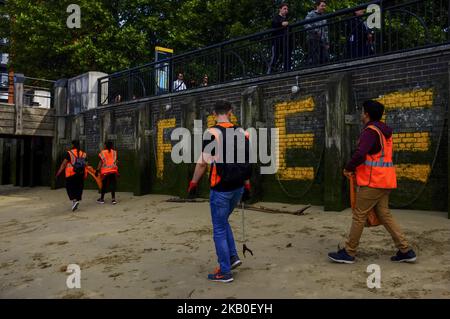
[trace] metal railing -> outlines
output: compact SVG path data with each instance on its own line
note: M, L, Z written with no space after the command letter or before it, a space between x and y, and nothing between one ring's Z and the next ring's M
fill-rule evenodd
M186 90L200 87L205 74L209 79L207 86L278 73L292 71L365 58L369 56L377 56L444 44L449 42L449 6L450 0L377 0L352 8L338 11L311 19L301 21L283 29L269 30L175 56L171 58L120 72L102 78L98 80L99 92L98 106L134 100L177 91L174 87L174 82L179 73L184 74ZM366 8L370 5L376 5L380 9L378 18L373 12L368 12L358 17L354 12ZM375 21L379 18L380 26L371 29L367 23L368 19Z
M5 71L1 72L0 73L0 102L7 103L8 101L8 85L9 87L8 73Z
M48 80L28 77L25 77L25 80L23 88L24 92L24 106L32 107L45 108L53 108L53 88L55 81Z

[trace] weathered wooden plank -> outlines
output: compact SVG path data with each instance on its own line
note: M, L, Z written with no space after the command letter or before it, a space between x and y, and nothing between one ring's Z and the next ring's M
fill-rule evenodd
M43 116L50 115L54 115L55 113L54 109L33 108L31 108L23 107L23 114L32 115L38 115Z
M35 122L50 123L54 123L55 121L55 117L51 116L32 115L24 115L23 120L25 122Z
M4 104L0 104L0 109L3 110L3 109L8 110L14 110L14 104L6 104L2 103Z
M50 130L54 131L54 123L33 122L28 121L24 121L23 124L23 128L26 129L33 129Z
M14 118L10 119L0 119L0 127L15 127L15 122Z
M13 120L15 119L15 115L16 114L12 113L1 112L1 109L0 112L0 120Z
M13 114L15 113L15 109L14 105L10 105L12 106L0 106L0 113L13 113Z
M37 136L53 137L54 133L54 131L52 130L48 130L30 129L23 129L22 131L22 135Z
M0 134L6 134L10 135L14 134L15 128L14 126L8 127L10 126L4 126L0 125Z

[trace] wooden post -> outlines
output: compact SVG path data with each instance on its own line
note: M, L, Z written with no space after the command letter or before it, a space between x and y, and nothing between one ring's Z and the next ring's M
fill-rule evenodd
M4 158L5 152L4 153L5 145L5 139L1 138L0 139L0 185L3 185L4 183L5 178L4 174L8 172L5 172L5 166L4 168L5 162Z
M262 126L267 127L265 123L263 123L263 102L262 91L260 87L256 86L253 86L246 89L241 95L241 108L240 125L245 129L253 128L256 129ZM260 197L262 193L262 189L261 186L263 182L263 177L260 173L260 166L256 164L253 167L253 172L251 180L252 190L251 202L256 202ZM257 147L257 145L253 145L253 147Z
M348 196L347 191L346 179L343 175L343 170L345 163L350 157L349 129L345 124L345 116L352 104L351 91L351 77L349 73L342 73L332 76L328 84L326 108L325 141L325 151L324 190L324 203L325 211L341 211L347 207L347 203Z
M24 83L25 79L23 75L19 74L16 74L16 80L14 84L15 99L14 101L16 113L15 128L15 134L18 135L22 135L23 131L23 118L24 96Z
M0 171L1 169L1 174L0 172L1 177L0 184L4 185L12 183L11 182L11 174L12 176L11 167L11 139L7 138L2 138L1 140L0 151L1 155L0 153L1 166Z
M14 104L15 99L14 88L14 72L12 67L11 67L8 74L8 84L9 82L8 91L8 103L10 104Z
M189 130L191 133L192 138L191 143L191 152L192 164L184 164L179 168L180 180L179 188L178 189L180 197L185 197L188 195L186 191L188 182L192 177L195 169L196 164L199 154L195 154L194 146L196 134L202 134L199 132L194 132L194 120L201 120L198 103L198 99L194 97L191 97L184 100L180 106L182 113L181 126ZM200 196L208 196L206 191L209 187L208 178L202 178L200 186ZM207 128L203 127L203 131Z
M10 157L11 169L10 174L10 181L14 186L18 186L18 167L19 163L18 150L18 139L12 139Z
M149 194L151 189L151 179L152 177L150 163L151 149L150 138L151 140L150 127L151 120L150 117L150 106L142 103L136 111L137 129L135 148L135 159L137 171L136 174L136 180L134 192L134 195L139 196Z
M67 113L67 79L62 79L55 82L54 95L55 121L54 135L52 147L52 163L50 172L51 176L50 181L50 185L52 189L63 187L64 183L64 179L61 177L57 179L54 177L58 169L64 155L65 146L68 144L68 134L69 130L67 128L71 126L68 123L69 119L64 118Z

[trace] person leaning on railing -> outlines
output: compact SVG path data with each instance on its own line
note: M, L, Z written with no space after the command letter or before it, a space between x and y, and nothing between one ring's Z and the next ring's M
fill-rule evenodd
M305 27L308 31L307 30L308 48L308 63L313 65L325 63L329 61L329 31L326 18L309 24L306 24ZM309 12L306 17L305 20L318 18L323 15L326 9L326 1L320 0L315 0L315 9Z
M176 81L173 82L173 91L175 92L182 91L187 89L186 85L184 81L184 75L181 73L179 73Z
M278 14L273 17L272 22L272 28L277 30L272 33L271 59L267 74L269 74L275 69L279 59L283 55L284 49L283 42L283 38L285 31L289 24L287 15L288 15L288 3L281 3L279 6L279 10Z
M354 16L349 22L346 27L347 43L347 58L359 58L368 56L374 54L374 37L373 32L368 26L366 22L363 17L365 13L365 9L361 9L354 12Z
M202 81L201 86L204 87L208 86L209 78L207 74L205 74Z

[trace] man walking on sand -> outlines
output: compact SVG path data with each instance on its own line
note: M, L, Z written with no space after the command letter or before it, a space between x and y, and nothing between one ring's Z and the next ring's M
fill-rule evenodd
M190 195L195 195L198 183L206 170L207 164L211 164L210 181L210 204L213 229L213 237L219 266L214 273L208 275L208 280L219 282L230 282L234 280L231 270L242 264L238 256L232 230L228 220L234 209L240 200L245 201L250 197L250 189L251 165L247 163L249 148L249 142L248 137L243 129L234 125L230 121L232 113L232 105L227 101L217 101L214 108L214 113L218 124L208 130L212 140L204 141L203 151L197 163L193 177L189 185L188 191ZM242 154L239 152L245 152L246 159L245 163L238 162ZM240 147L239 138L243 142Z
M364 124L364 128L360 136L358 148L351 160L344 169L344 175L349 178L355 173L358 187L356 198L356 206L354 210L350 232L345 247L337 252L327 254L333 262L350 264L355 262L355 256L359 243L369 212L374 208L379 220L392 237L398 250L397 254L390 259L394 262L416 262L416 254L410 247L404 235L389 210L389 196L391 191L397 187L397 182L395 168L393 162L393 145L392 136L394 130L381 121L384 111L384 105L376 101L368 100L363 103L363 111L360 118Z

